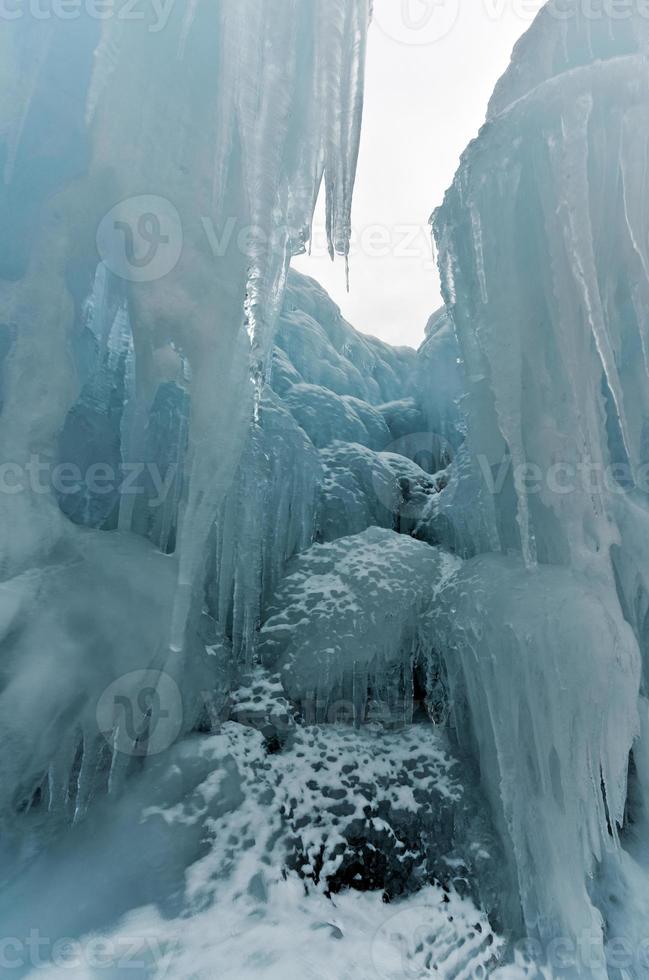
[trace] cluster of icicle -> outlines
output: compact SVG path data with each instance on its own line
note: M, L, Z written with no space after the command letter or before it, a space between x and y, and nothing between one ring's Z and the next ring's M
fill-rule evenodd
M272 437L276 408L266 406L267 434L249 428L264 415L262 391L291 256L307 248L315 203L324 180L330 250L347 258L363 99L365 49L371 11L370 0L192 0L132 14L132 4L118 0L101 20L81 5L75 17L25 15L4 23L0 41L0 351L2 416L0 459L22 467L34 457L47 466L61 463L62 435L76 463L97 433L69 425L72 405L123 398L117 412L122 463L142 463L149 457L153 417L177 410L173 446L162 447L184 466L155 528L134 498L118 501L119 536L82 534L63 516L54 492L0 495L0 579L16 590L20 602L6 604L0 628L8 649L30 649L28 595L39 594L34 624L78 602L73 589L87 583L91 603L103 603L113 646L103 647L101 610L67 627L46 630L47 642L19 666L4 691L3 807L20 779L27 799L47 770L55 743L64 762L49 767L50 801L70 793L77 756L85 769L102 768L85 732L96 728L93 709L103 688L135 665L165 667L177 679L185 700L184 727L193 723L186 704L193 691L215 686L213 677L191 662L204 603L232 619L235 638L254 631L254 615L224 580L223 595L204 596L205 577L217 562L225 581L233 561L225 523L240 532L237 563L245 565L244 539L252 537L263 487L274 488L277 554L263 553L259 560L276 569L282 555L309 543L312 483L287 485L289 444L272 466L264 440ZM131 274L118 249L128 249L128 240L97 238L112 216L133 240L136 259L148 243L136 240L143 212L173 216L173 239L157 241L178 250L175 262L155 276ZM228 498L247 444L258 479L247 488L256 501ZM173 562L144 559L130 533L147 534L168 552L177 544ZM69 560L75 586L53 594L42 570ZM15 703L21 691L27 705L40 698L44 734L31 733ZM123 598L115 583L113 561L134 602L132 616L115 614ZM246 593L257 591L263 570L247 568ZM102 526L86 500L77 523ZM155 614L146 599L148 576L160 595ZM134 645L120 636L136 622L142 634ZM159 398L165 385L173 406ZM177 581L170 593L168 569Z
M16 342L5 377L2 457L20 461L37 452L54 457L56 439L79 384L68 350L96 275L96 228L115 205L149 195L168 201L179 216L183 250L175 267L153 283L113 280L113 301L128 307L136 357L131 451L137 453L142 427L160 382L158 353L172 343L185 354L192 372L189 480L179 544L179 581L171 647L181 651L210 527L234 478L267 368L274 328L291 255L307 248L316 198L324 179L327 196L327 225L331 254L349 255L350 217L362 112L365 48L371 10L369 0L195 0L168 8L163 24L153 7L140 17L129 16L130 4L116 2L109 18L19 18L4 27L0 47L8 83L0 103L0 137L5 147L0 203L5 242L0 250L0 320L16 327ZM54 509L34 500L13 501L3 534L2 563L5 574L38 561L61 532ZM50 167L45 179L37 164ZM128 531L128 513L119 524Z
M559 16L551 3L517 47L510 69L498 85L484 129L466 151L454 183L434 221L446 296L466 368L468 436L461 479L472 489L472 527L464 526L463 553L503 552L467 562L435 612L435 641L443 642L459 710L458 729L480 756L483 778L509 850L514 893L518 892L526 931L548 943L560 937L589 951L590 963L577 957L585 975L608 976L602 938L622 935L638 946L643 925L630 912L649 887L649 872L636 842L646 838L648 678L649 520L646 474L649 409L649 213L646 178L649 155L649 21L636 11L616 19L605 4L594 4L595 17L574 1Z

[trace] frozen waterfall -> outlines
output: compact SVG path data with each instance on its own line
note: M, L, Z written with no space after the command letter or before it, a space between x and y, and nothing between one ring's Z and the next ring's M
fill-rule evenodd
M39 975L29 937L45 937L45 976L66 976L51 944L71 935L85 952L98 939L108 945L111 975L125 943L137 953L136 977L292 977L291 943L303 976L365 980L573 977L639 980L649 975L644 923L649 919L649 264L649 21L637 8L612 17L608 1L549 3L519 44L442 205L432 218L446 305L431 317L421 349L395 348L355 331L319 284L290 270L290 258L309 249L315 200L325 187L328 251L349 262L352 200L359 149L370 0L201 0L151 6L144 18L128 19L129 0L117 0L107 18L26 17L4 22L0 36L0 678L0 939L12 936L15 976ZM108 974L85 961L78 967L84 980Z
M562 20L549 4L517 47L509 70L497 86L485 128L466 152L452 188L434 218L446 298L466 368L467 486L475 486L468 553L482 551L485 527L500 556L469 561L435 618L459 662L454 666L467 697L465 722L472 730L486 786L502 824L528 930L548 942L561 936L574 943L610 933L609 908L632 862L626 794L646 785L640 719L646 715L645 543L649 532L646 469L649 380L647 356L646 168L649 101L648 24L640 14L619 20L606 15L604 3L593 18L575 1ZM602 946L592 975L607 974Z

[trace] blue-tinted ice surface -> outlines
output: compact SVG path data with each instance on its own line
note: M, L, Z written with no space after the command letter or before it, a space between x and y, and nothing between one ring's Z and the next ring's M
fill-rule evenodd
M644 931L649 909L647 626L648 619L649 223L645 184L649 154L649 23L640 8L574 1L548 5L520 44L434 221L446 306L431 318L421 350L395 349L353 330L318 283L288 271L290 256L306 248L319 184L327 186L330 251L347 258L370 6L367 0L194 0L129 22L124 3L107 20L18 17L0 34L0 444L4 482L0 502L0 849L0 932L8 975L277 978L586 977L639 980L649 974ZM71 965L56 941L80 939Z

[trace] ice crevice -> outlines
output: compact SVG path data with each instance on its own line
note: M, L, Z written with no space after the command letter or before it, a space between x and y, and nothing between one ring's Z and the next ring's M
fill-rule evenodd
M154 937L174 927L173 967L184 977L218 910L232 926L210 944L199 976L212 976L215 955L236 976L232 935L251 939L249 967L263 977L285 961L272 932L295 928L308 963L340 944L339 976L375 977L357 953L384 900L409 917L421 899L428 931L422 942L404 946L407 969L424 978L436 962L448 978L551 976L551 943L586 941L594 959L567 974L623 980L606 959L621 934L639 946L647 913L649 770L649 505L642 473L648 446L649 30L645 17L589 19L575 0L565 20L545 8L517 47L478 138L467 148L453 184L433 219L446 306L431 317L419 352L357 334L318 283L289 270L291 256L309 248L314 202L325 184L329 250L347 260L362 111L369 0L195 0L172 9L163 32L150 22L22 20L0 39L0 337L0 454L14 465L72 463L82 475L73 489L0 495L0 786L2 931L11 936L36 923L49 935L119 934L142 922ZM122 240L94 238L106 215L136 226L143 197L180 235L175 263L151 279L125 270ZM258 229L246 251L230 241L221 255L208 249L229 221ZM105 492L87 474L106 463L129 476ZM525 964L514 945L525 936L541 951ZM47 900L54 870L71 902ZM125 857L107 877L104 860L115 849ZM94 890L85 863L107 887ZM392 926L377 946L388 956ZM623 979L646 975L636 962Z

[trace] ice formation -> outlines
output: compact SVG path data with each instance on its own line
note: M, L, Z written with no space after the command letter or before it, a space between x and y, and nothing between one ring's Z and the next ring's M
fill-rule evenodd
M483 131L466 152L453 185L434 220L447 303L454 323L466 372L467 453L463 464L465 485L481 488L473 496L472 526L461 529L465 554L484 551L485 533L504 557L471 560L447 598L449 612L440 628L457 654L485 783L504 827L528 931L545 939L611 936L608 900L628 863L629 832L627 799L646 778L633 760L644 751L639 716L646 713L644 598L646 591L640 555L649 527L643 466L646 461L647 387L647 235L644 178L648 105L647 21L638 11L620 21L598 4L595 18L587 16L579 3L570 3L563 19L548 5L515 50L511 67L497 87ZM606 975L605 951L601 948L591 975ZM635 961L629 975L645 975Z
M520 44L434 221L446 304L430 321L421 350L395 349L355 332L317 283L288 271L291 255L308 247L315 196L325 182L330 250L347 258L370 0L195 0L128 21L124 2L106 19L24 18L6 25L0 38L0 400L2 404L0 785L1 915L2 935L18 937L16 976L30 973L28 936L103 938L114 951L135 935L140 977L212 977L217 957L224 977L443 977L447 980L568 976L640 980L649 894L647 798L649 785L647 421L649 264L645 176L649 136L649 26L645 16L612 17L607 3L548 5ZM289 935L301 970L280 947ZM78 976L102 975L84 963Z
M349 705L354 723L360 724L367 718L369 693L382 705L387 721L412 720L414 666L423 653L418 646L417 622L455 569L456 561L449 555L395 532L371 526L367 531L313 547L287 567L280 590L269 605L261 637L263 662L284 672L284 688L296 704L310 703L315 721L330 720L335 703Z
M275 2L224 2L172 5L164 25L153 7L141 17L129 17L128 3L117 3L110 17L98 19L87 14L69 22L55 16L12 20L2 36L3 59L16 92L4 98L1 119L4 172L2 195L3 259L2 319L16 334L11 368L4 385L5 457L20 462L34 453L55 457L56 437L79 382L69 356L57 356L84 327L84 313L97 263L93 239L97 227L100 255L109 270L98 312L110 320L127 303L137 361L132 399L131 454L139 458L145 421L160 380L158 352L171 343L183 348L191 369L190 475L180 531L179 578L170 645L180 652L205 548L205 531L219 509L239 463L255 395L265 373L289 258L309 240L312 211L323 176L326 184L330 249L348 255L350 210L362 110L364 49L369 17L368 0L283 4L280 16ZM6 523L24 525L24 534L12 534L2 552L9 569L43 557L56 532L43 503L13 499ZM234 220L234 234L223 233Z

